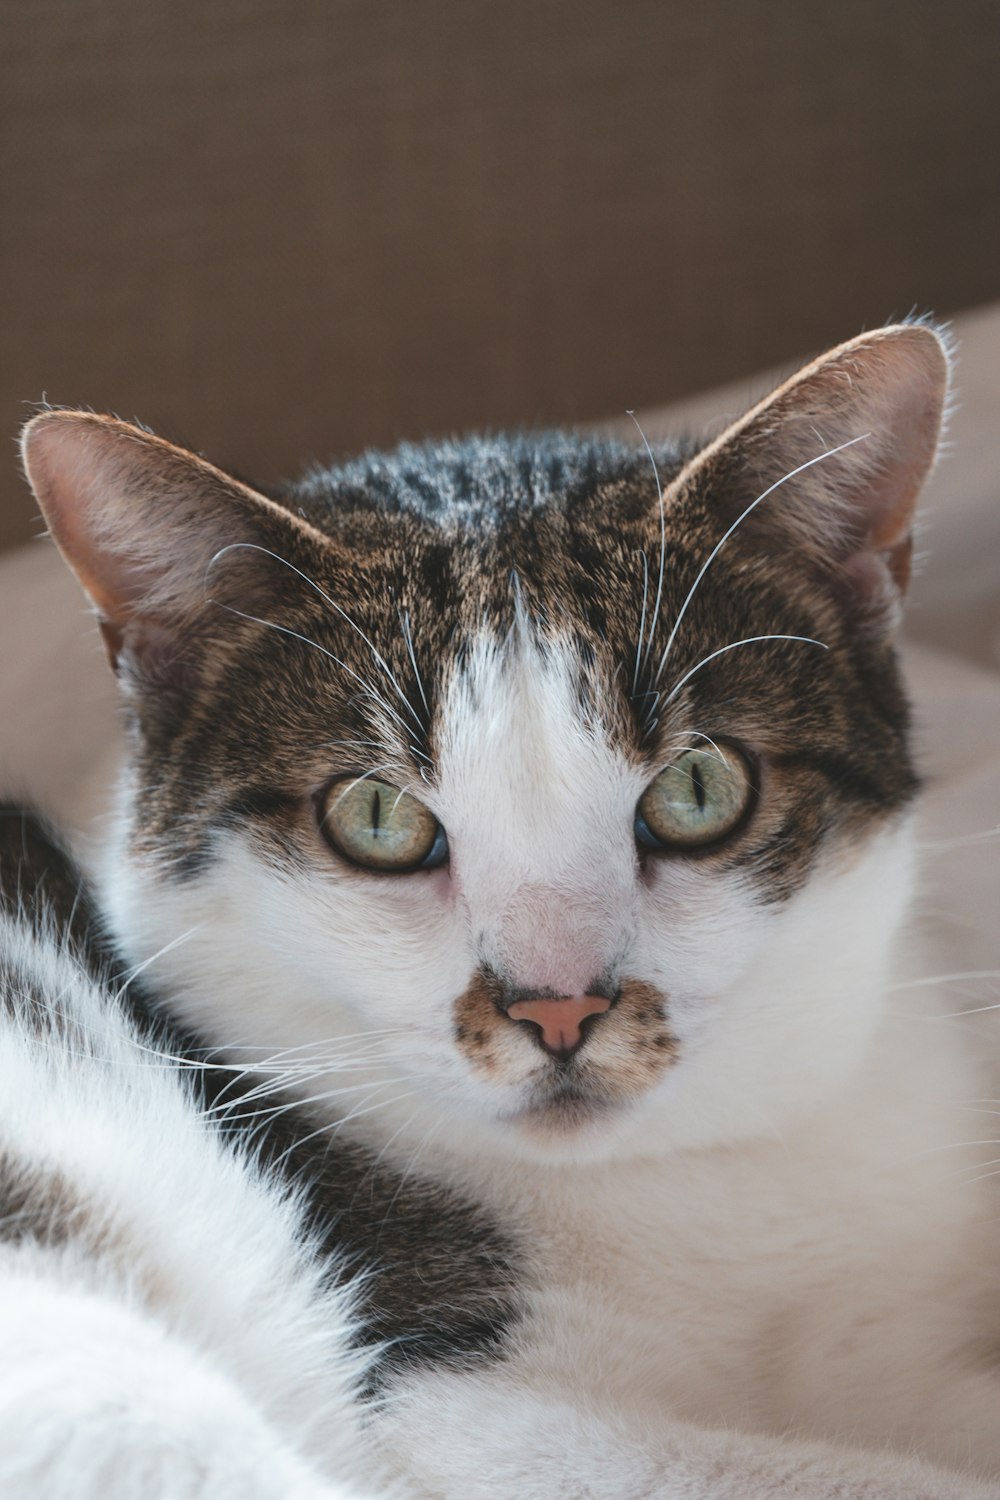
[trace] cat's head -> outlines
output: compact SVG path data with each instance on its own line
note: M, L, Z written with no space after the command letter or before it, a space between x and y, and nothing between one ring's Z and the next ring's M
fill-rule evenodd
M434 1119L451 1140L552 1153L663 1149L766 1131L837 1085L856 1064L878 1019L881 975L909 885L904 812L915 786L892 636L908 577L914 502L935 452L948 370L940 337L920 323L863 335L806 368L707 447L687 453L562 434L476 439L370 456L267 497L137 427L80 412L45 412L27 427L25 465L55 538L91 596L128 705L133 745L107 898L127 959L142 964L184 1019L247 1063L284 1050L288 1075L327 1109L380 1132Z

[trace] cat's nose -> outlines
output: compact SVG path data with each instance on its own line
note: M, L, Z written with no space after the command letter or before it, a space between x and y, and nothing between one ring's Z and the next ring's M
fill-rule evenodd
M518 1000L506 1008L506 1013L511 1020L527 1023L537 1030L535 1039L543 1049L560 1060L568 1059L581 1046L584 1039L584 1023L588 1018L608 1011L611 1007L611 999L594 993L561 997L530 997Z

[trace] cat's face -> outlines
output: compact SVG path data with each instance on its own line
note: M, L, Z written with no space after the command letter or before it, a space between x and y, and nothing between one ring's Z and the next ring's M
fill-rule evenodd
M925 327L908 327L859 340L812 367L701 455L656 451L660 483L644 450L571 437L473 441L370 459L304 482L273 505L179 451L107 420L55 413L36 420L26 449L32 480L60 541L96 601L133 710L135 748L110 899L120 938L136 963L161 952L149 970L181 1015L246 1061L285 1051L286 1075L330 1112L405 1134L411 1121L505 1149L588 1155L724 1139L771 1128L835 1084L856 1062L877 1019L881 971L907 890L908 851L900 814L915 788L890 634L906 574L913 499L934 452L945 372L939 341Z

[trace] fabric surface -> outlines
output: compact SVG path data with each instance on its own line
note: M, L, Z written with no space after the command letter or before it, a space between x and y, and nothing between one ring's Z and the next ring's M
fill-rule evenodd
M996 423L1000 405L1000 304L958 320L955 330L959 342L958 398L951 426L950 448L931 481L924 509L923 559L914 586L903 648L917 717L920 761L927 780L921 815L921 838L926 847L925 875L916 915L914 966L926 972L1000 971L1000 531L1000 500L996 478ZM50 544L42 539L0 559L0 793L32 799L70 829L84 858L101 832L120 748L115 686L82 596ZM648 435L687 431L712 433L774 383L776 372L640 418ZM1000 999L1000 979L988 976L954 981L957 1007L975 1008Z

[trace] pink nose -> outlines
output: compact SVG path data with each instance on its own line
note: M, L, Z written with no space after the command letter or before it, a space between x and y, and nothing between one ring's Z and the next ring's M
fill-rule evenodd
M507 1010L508 1017L516 1021L527 1021L540 1028L540 1044L552 1054L567 1056L578 1048L582 1041L582 1023L590 1016L603 1013L610 1009L611 1001L603 996L586 994L567 997L549 998L531 998L515 1002Z

